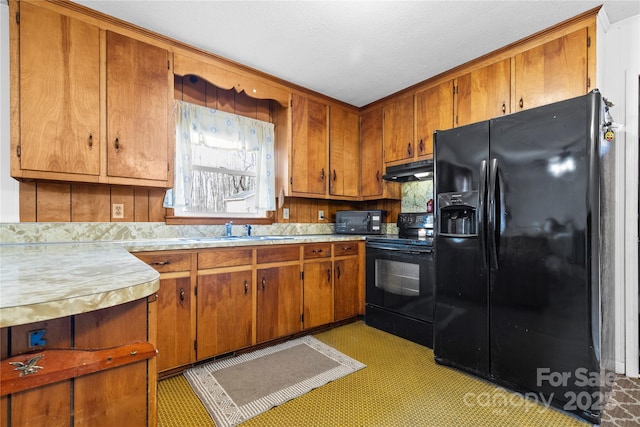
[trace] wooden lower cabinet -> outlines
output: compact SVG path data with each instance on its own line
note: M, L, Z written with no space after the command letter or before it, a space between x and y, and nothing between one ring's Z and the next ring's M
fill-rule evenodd
M256 326L257 330L256 335L258 343L299 332L302 327L301 310L302 290L300 270L300 264L295 264L257 269L257 281L256 285L257 293Z
M252 315L253 283L251 266L247 266L246 270L203 274L198 276L197 315L197 359L201 360L250 346L252 342Z
M3 396L0 417L0 425L9 427L26 426L114 426L119 425L142 426L155 426L157 421L157 395L155 358L152 358L66 380ZM155 330L148 321L155 318L156 301L149 301L145 298L113 307L67 317L2 329L2 345L3 349L2 358L9 357L32 351L27 342L28 331L45 329L46 345L37 348L41 350L66 348L83 349L100 349L146 341L155 343Z
M328 261L314 262L304 262L304 294L303 298L304 302L304 328L307 329L326 324L331 323L334 319L333 288L333 264L331 260Z
M361 314L361 308L363 297L359 284L362 283L360 279L359 262L358 258L354 257L342 259L334 261L334 320L337 321L353 317Z

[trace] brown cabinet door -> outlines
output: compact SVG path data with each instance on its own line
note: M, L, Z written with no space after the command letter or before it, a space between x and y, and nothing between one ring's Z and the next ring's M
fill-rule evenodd
M327 106L319 102L298 95L292 94L292 120L293 124L292 151L291 190L297 193L307 193L325 195L327 190L327 183L329 176L327 157L328 153L328 121Z
M411 95L384 106L383 130L384 140L384 159L385 163L393 162L402 160L413 159L415 153L414 140L414 97Z
M45 171L89 175L100 175L100 47L98 27L56 13L25 2L20 2L20 141L21 145L20 166L23 170Z
M359 125L359 115L339 107L332 106L330 110L330 152L329 156L330 172L330 194L333 195L357 198L359 196L360 178Z
M198 277L197 324L197 359L200 360L250 346L252 337L252 271L248 269L243 271L207 274Z
M333 282L332 261L325 261L323 262L309 262L304 264L304 328L307 329L333 322Z
M510 112L510 93L511 63L510 58L473 71L457 79L457 104L456 127L497 117Z
M445 130L453 127L453 81L448 81L416 93L416 148L419 157L433 157L433 132L436 130Z
M383 184L382 175L384 174L383 163L383 115L382 108L377 108L368 111L362 114L360 126L361 137L361 191L363 197L381 196L383 193Z
M177 278L161 278L158 293L158 329L157 346L158 350L157 367L159 372L186 365L192 362L193 340L191 329L191 306L192 302L191 279L189 275L185 277Z
M352 317L358 315L363 297L360 293L361 286L360 281L358 258L347 258L335 261L334 266L334 320L336 321Z
M587 27L579 30L526 51L515 56L515 111L531 108L582 95L587 92Z
M168 181L168 145L169 83L168 54L166 50L130 38L113 32L107 32L107 121L108 125L107 158L107 175L115 177Z
M284 266L258 269L256 286L257 292L257 326L257 339L258 343L299 332L301 328L301 307L302 295L299 265Z
M511 59L507 59L473 71L458 78L456 83L457 91L456 103L457 107L456 126L461 126L494 118L510 112L511 108Z

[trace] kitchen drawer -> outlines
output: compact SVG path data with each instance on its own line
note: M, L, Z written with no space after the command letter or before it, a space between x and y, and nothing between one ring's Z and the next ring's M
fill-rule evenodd
M181 271L187 271L191 269L191 253L189 252L180 253L172 252L163 253L159 252L157 253L138 253L134 255L161 273Z
M307 259L322 258L326 258L331 256L331 243L322 243L320 244L312 244L304 245L304 258Z
M247 248L235 248L231 249L224 249L204 250L198 251L198 269L203 269L225 267L245 265L251 265L253 260L253 249Z
M300 259L300 250L298 245L285 245L281 246L271 245L256 248L256 252L257 263L260 264L278 262L295 261Z
M334 243L334 254L336 257L341 256L357 255L359 251L359 243L355 241L351 242L346 242Z

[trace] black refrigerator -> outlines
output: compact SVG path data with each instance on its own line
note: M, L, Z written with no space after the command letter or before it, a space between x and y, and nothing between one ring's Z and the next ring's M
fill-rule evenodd
M600 391L599 264L598 254L599 194L599 151L603 109L601 95L597 90L584 96L445 131L436 131L434 135L436 212L435 243L436 265L436 298L434 352L437 362L470 372L538 400L577 414L591 422L598 422L602 405Z

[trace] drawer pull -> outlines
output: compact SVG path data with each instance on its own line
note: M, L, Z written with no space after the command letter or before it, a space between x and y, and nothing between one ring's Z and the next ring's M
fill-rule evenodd
M312 253L319 254L317 253L321 253L324 251L321 249L314 249L313 248Z
M34 357L23 362L9 362L10 365L16 366L14 370L19 372L19 377L24 377L24 376L37 373L39 369L43 369L43 367L35 364L45 355L41 354Z
M162 266L169 265L170 263L170 261L166 260L168 261L160 261L152 262L151 265L158 266Z
M262 287L263 291L265 289L266 281L265 277L263 277L262 280Z
M185 298L185 293L184 288L181 288L180 291L180 303L183 304L184 304Z
M248 292L248 282L245 278L244 285L244 294L246 295Z
M89 133L88 141L88 145L90 149L93 147L93 137L92 133Z
M327 281L330 282L331 280L331 270L329 269L327 269L327 278L328 276Z
M337 270L337 277L339 280L341 276L341 272L339 264L336 268Z

